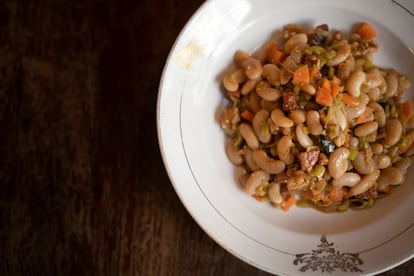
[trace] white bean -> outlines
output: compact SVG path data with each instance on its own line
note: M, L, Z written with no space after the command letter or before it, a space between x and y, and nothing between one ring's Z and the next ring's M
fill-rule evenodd
M240 91L242 95L246 95L253 91L255 89L256 85L260 80L260 78L252 80L247 80L242 86Z
M280 109L274 109L271 113L271 118L274 123L282 127L289 128L287 127L292 127L294 123L292 120L285 116L284 112Z
M245 190L247 194L252 195L256 194L256 190L259 186L268 182L270 178L270 176L267 172L260 170L253 172L248 179L245 186Z
M361 181L349 190L350 195L357 195L361 194L365 192L373 186L378 178L380 174L380 170L375 170L373 172L362 177Z
M385 125L386 121L386 115L384 110L381 105L376 102L371 102L367 105L373 110L375 121L379 122L378 123L378 127L382 128Z
M373 122L368 122L360 125L355 128L354 131L354 135L358 137L361 137L366 136L378 130L378 123L375 121L371 121Z
M371 101L375 102L379 100L381 93L379 88L378 87L376 88L372 88L368 90L370 91L367 91L367 95L369 96L370 100Z
M328 169L329 173L332 177L336 179L344 175L347 169L348 165L348 159L350 152L347 148L343 147L339 148L336 148L334 152L330 154L328 162Z
M398 168L390 167L389 167L382 170L381 169L380 175L377 181L378 189L378 190L383 191L390 185L396 185L401 184L404 178L403 174L401 172Z
M312 135L321 135L323 131L323 128L320 122L320 116L317 110L311 110L307 112L306 117L306 123L309 130Z
M304 128L305 128L304 124L298 124L296 127L296 136L299 143L302 147L306 148L314 145L314 144L311 138L305 133Z
M290 136L283 136L278 142L276 146L277 150L277 154L280 160L284 161L287 164L292 162L293 157L290 150L293 144L292 141L292 137Z
M271 142L270 141L273 135L269 132L271 131L264 132L263 130L264 124L267 124L267 121L270 115L269 111L265 109L261 109L260 111L255 114L252 120L252 125L257 138L258 138L260 142L265 143Z
M337 108L333 108L332 114L330 118L328 123L331 124L338 126L342 129L340 130L345 130L347 127L347 121L346 117L344 113L341 109Z
M400 139L403 129L401 122L397 119L388 119L385 126L386 132L386 136L384 140L385 145L390 146L394 146Z
M357 173L349 172L347 172L340 177L332 180L332 185L336 187L344 187L342 186L352 187L356 185L361 179L360 175Z
M327 64L329 66L336 66L343 62L348 58L351 53L351 46L347 43L339 48L336 53L335 57L328 61Z
M255 149L259 148L259 141L255 134L253 129L249 124L245 123L241 123L239 126L239 130L240 134L244 139L247 144L251 149Z
M350 74L345 84L345 90L346 90L354 97L359 97L361 92L361 87L365 80L365 74L363 71L359 70L357 70Z
M248 146L244 146L243 150L244 161L249 169L251 170L249 171L256 171L260 169L260 168L254 161L252 155L252 151Z
M294 46L300 43L306 43L308 42L308 38L306 34L304 33L299 33L295 35L294 35L287 40L284 46L285 50L285 52L290 53Z
M376 88L383 84L385 80L384 79L379 70L377 67L375 67L371 69L366 73L366 80L365 82L367 86L369 89Z
M379 155L375 155L373 158L373 159L375 163L377 168L380 169L384 169L392 165L391 159L390 156L389 156L385 154L381 154Z
M243 162L242 151L238 149L234 146L235 142L234 138L233 140L231 140L229 139L226 144L226 151L228 159L235 165L238 166L242 164Z
M289 118L297 124L304 123L305 123L306 119L306 111L302 110L292 110L289 114Z
M280 204L283 202L283 198L280 192L280 184L278 184L273 182L269 184L268 190L268 194L270 201L271 201L276 204Z
M314 95L316 94L316 90L314 86L312 84L306 83L307 84L302 84L300 87L302 91L310 95Z
M385 78L386 82L386 91L384 96L388 98L391 97L395 96L398 91L398 83L397 72L393 70L390 70L386 76Z
M223 84L228 91L236 91L239 87L240 84L246 81L246 76L241 68L237 68L239 69L236 69L232 72L224 77L223 82Z
M336 74L338 78L342 80L346 80L348 78L352 71L354 67L354 65L349 63L350 62L346 62L339 64L337 68L337 74ZM348 60L350 60L349 58Z
M380 143L375 143L371 144L371 150L373 154L381 154L383 151L383 145Z
M237 65L241 66L242 62L249 58L251 56L248 53L242 50L237 50L234 55L234 60Z
M262 75L265 79L266 78L269 83L270 84L274 86L279 85L280 83L280 73L281 75L280 69L275 65L270 63L263 65Z
M278 174L284 171L285 167L286 167L285 163L280 160L277 160L269 157L264 150L261 150L257 149L253 151L252 155L253 159L255 162L261 169L270 174Z
M279 90L275 88L267 87L269 88L257 89L256 90L257 94L262 98L267 101L277 101L281 96L281 94Z
M298 43L294 45L290 52L290 56L297 64L301 63L303 55L304 55L304 50L310 46L306 43Z
M250 109L253 113L257 113L262 107L261 106L261 100L262 100L260 96L254 91L253 92L248 94L248 98L247 105L248 109Z
M251 57L248 58L242 62L241 66L245 69L245 75L250 79L256 79L260 77L262 73L262 66L259 60Z
M359 151L352 162L352 164L354 168L358 173L363 174L367 174L372 173L375 169L375 163L372 157L368 154L361 151Z
M348 121L352 121L354 119L358 117L364 113L366 109L366 105L361 104L355 107L347 106L345 108L346 114L346 118L347 116Z

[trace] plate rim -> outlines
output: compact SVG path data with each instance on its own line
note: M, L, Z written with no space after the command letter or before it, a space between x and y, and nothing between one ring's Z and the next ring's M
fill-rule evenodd
M222 247L235 256L243 261L268 272L282 274L286 274L283 272L274 270L273 268L269 271L269 269L246 258L228 246L208 229L191 207L186 199L179 189L178 185L175 182L174 172L168 159L165 146L161 126L161 120L162 94L165 80L165 76L174 53L177 49L177 45L191 24L193 24L197 18L210 3L220 2L220 0L207 0L201 5L185 24L170 50L163 69L158 91L156 112L157 128L157 135L160 149L164 165L166 169L169 179L182 203L188 212L201 228L216 242ZM375 273L383 272L393 268L413 258L414 254L391 266L386 267L381 270L375 271ZM205 194L204 196L208 202L208 199ZM186 150L182 144L184 152ZM187 164L190 169L191 170L190 164ZM390 0L391 2L395 2L394 0ZM314 2L320 2L319 0ZM200 193L203 193L202 189ZM410 225L411 228L414 225ZM212 205L213 209L214 205ZM182 132L181 137L182 139Z

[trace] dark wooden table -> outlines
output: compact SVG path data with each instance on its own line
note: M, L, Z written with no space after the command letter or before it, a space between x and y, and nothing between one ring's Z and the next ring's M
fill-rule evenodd
M223 249L205 234L189 215L174 192L163 166L157 141L155 114L158 85L167 55L181 28L203 1L185 0L178 1L144 0L102 1L39 0L23 1L1 0L0 5L0 275L269 275L242 262ZM414 260L388 272L383 275L414 275Z

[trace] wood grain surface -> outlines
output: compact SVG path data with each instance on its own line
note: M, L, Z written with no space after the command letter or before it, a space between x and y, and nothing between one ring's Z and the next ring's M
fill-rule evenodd
M181 28L203 1L177 0L72 1L68 0L33 0L21 1L1 0L0 8L0 275L269 275L236 258L218 245L194 222L177 197L163 167L157 140L155 115L159 80L168 53ZM414 261L410 261L382 275L414 275Z

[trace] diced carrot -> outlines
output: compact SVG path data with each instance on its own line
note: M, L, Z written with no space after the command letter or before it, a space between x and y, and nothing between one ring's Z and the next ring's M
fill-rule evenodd
M273 43L269 43L267 46L267 58L268 62L272 63L276 65L280 64L283 60L285 57L285 55L282 50L281 51L277 44Z
M274 42L271 42L267 43L265 47L266 47L266 50L268 54L268 58L269 57L271 53L275 50L280 50L279 46L275 43Z
M339 93L342 89L343 87L338 84L334 82L331 83L332 96L335 98Z
M366 22L364 23L363 23L357 28L356 33L359 34L362 39L365 39L370 40L376 37L376 31L373 26Z
M261 202L266 202L267 201L266 197L255 195L252 196L258 201Z
M411 100L407 100L407 101L401 104L399 109L399 113L401 121L404 123L408 122L408 121L413 114L414 110L412 101Z
M285 55L282 51L278 50L275 50L273 54L271 59L271 63L276 64L274 65L278 65L282 63L285 57Z
M294 195L288 195L283 204L281 205L281 209L285 211L288 211L296 202L296 197L295 199Z
M249 122L251 122L254 116L252 112L246 109L247 110L242 111L240 115L242 118Z
M401 138L399 143L398 144L398 149L400 153L405 153L412 145L414 141L414 138L412 134L404 134Z
M332 188L329 192L329 199L331 203L336 203L342 200L344 196L344 191L342 187L338 187L340 188Z
M319 192L314 194L311 190L310 190L306 191L306 192L304 196L305 198L313 201L317 201L320 200L321 196L321 193Z
M332 203L328 193L325 193L325 194L321 196L321 200L323 204L330 204Z
M331 90L331 85L330 81L326 78L323 78L322 81L321 87L324 88L328 88L326 89Z
M342 93L342 99L343 103L352 107L355 107L359 105L359 101L358 98L352 96L348 93Z
M355 125L360 124L362 124L368 122L372 120L372 115L373 115L368 108L364 111L364 113L362 114L354 120Z
M316 93L315 101L319 104L325 106L329 106L332 104L333 98L331 92L328 88L324 87L320 87Z
M316 80L318 77L319 70L317 66L313 66L309 67L309 76L310 80Z
M303 65L299 67L294 71L292 83L296 85L309 83L310 80L309 71L308 65Z

